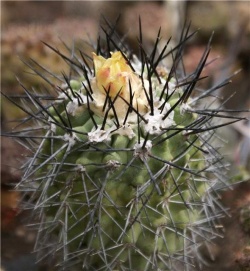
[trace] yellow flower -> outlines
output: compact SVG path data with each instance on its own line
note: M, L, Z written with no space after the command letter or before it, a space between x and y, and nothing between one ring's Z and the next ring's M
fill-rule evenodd
M106 59L93 53L93 57L94 63L97 86L100 91L104 91L109 92L109 97L115 97L120 90L121 97L126 90L128 82L128 79L132 79L131 77L135 76L132 70L120 52L116 52L112 54L111 58Z
M111 57L107 59L101 56L97 56L94 52L93 54L93 58L95 73L95 81L93 85L93 96L97 107L101 107L106 99L106 94L108 91L110 98L115 98L119 92L119 97L116 101L114 105L118 114L119 118L127 112L127 105L120 97L124 99L128 102L130 102L130 92L129 81L131 85L132 93L134 95L133 106L140 109L145 112L147 106L147 102L141 80L137 74L133 71L119 50L118 52L111 53Z

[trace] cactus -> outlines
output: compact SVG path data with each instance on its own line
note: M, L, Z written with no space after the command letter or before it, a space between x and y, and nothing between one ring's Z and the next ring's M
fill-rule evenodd
M225 212L219 201L218 190L227 186L222 157L213 145L215 130L220 127L239 120L239 118L229 117L220 107L211 109L201 105L201 101L226 83L227 80L205 91L193 93L209 54L210 42L193 74L187 75L180 70L184 45L192 36L188 30L183 30L178 46L167 53L167 44L160 50L158 46L160 32L150 55L144 50L141 26L139 34L140 57L134 56L117 37L113 28L103 29L106 37L105 45L99 38L91 56L84 54L67 56L47 45L68 63L71 71L69 75L58 75L58 85L45 80L58 95L53 95L49 98L28 90L23 86L30 102L29 107L20 105L29 116L23 122L26 126L11 134L24 141L32 154L23 167L24 175L18 187L29 194L29 206L37 216L39 229L36 246L40 259L55 256L58 270L130 270L174 270L179 263L185 267L181 270L190 270L195 262L193 255L202 262L201 245L220 235L219 219ZM173 65L169 70L163 62L167 56L173 60ZM216 120L229 119L221 123ZM31 120L30 128L25 124Z

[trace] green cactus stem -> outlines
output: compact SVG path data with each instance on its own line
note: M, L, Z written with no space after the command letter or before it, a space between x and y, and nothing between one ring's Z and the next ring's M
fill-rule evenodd
M92 55L87 55L83 52L69 57L48 45L69 64L71 73L59 75L58 85L50 84L52 90L58 92L45 101L42 96L23 87L27 95L25 101L29 100L31 105L22 107L28 116L11 135L17 137L24 142L33 154L23 166L24 174L18 187L30 195L29 208L33 209L39 220L36 250L40 259L56 257L58 270L126 270L135 271L158 270L175 270L179 264L184 265L183 270L191 270L196 256L202 264L201 245L220 235L219 219L225 212L218 199L217 191L227 185L222 157L213 142L216 129L239 120L239 118L229 117L220 107L211 109L201 105L201 101L223 85L226 81L208 90L194 93L202 71L210 51L210 42L195 71L187 75L180 70L184 45L193 35L184 30L177 48L168 50L168 41L161 51L158 47L159 33L153 50L149 54L144 50L141 27L139 37L140 57L135 57L117 38L113 26L103 30L106 37L105 45L99 39ZM166 68L163 62L168 57L173 59L172 69ZM21 129L21 125L31 121L30 128ZM228 120L221 123L222 118Z

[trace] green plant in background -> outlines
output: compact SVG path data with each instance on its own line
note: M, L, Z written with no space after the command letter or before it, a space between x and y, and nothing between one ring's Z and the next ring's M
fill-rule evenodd
M42 76L57 95L45 96L28 90L23 86L26 93L23 104L19 105L28 115L11 135L17 137L25 144L32 154L23 166L24 174L18 187L29 195L28 207L34 211L39 222L36 250L41 259L55 256L58 270L135 270L176 270L181 263L184 270L192 270L194 263L202 264L201 245L220 235L220 226L219 219L226 213L219 201L218 191L228 186L222 157L213 143L216 129L239 120L240 118L229 117L221 107L211 109L201 102L229 81L227 80L207 90L200 91L196 86L210 51L210 41L194 73L187 74L181 70L184 45L194 35L189 33L188 28L183 30L179 44L175 48L168 50L169 39L163 48L159 49L160 30L151 53L147 53L143 46L143 39L140 22L138 44L141 53L137 58L129 51L110 25L103 29L105 39L97 41L90 56L81 51L79 55L72 53L67 56L47 45L66 61L70 67L70 74L52 75L58 79L58 84L51 83L49 77ZM172 59L173 63L170 69L163 65L166 58ZM206 100L208 104L214 105L215 98ZM26 128L20 128L24 123Z

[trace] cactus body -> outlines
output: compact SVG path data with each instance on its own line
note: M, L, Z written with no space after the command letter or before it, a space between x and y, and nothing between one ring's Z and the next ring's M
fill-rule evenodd
M190 268L193 253L199 253L200 243L217 235L216 219L222 214L215 191L224 180L219 155L210 143L215 128L211 120L216 117L219 111L200 110L197 106L199 98L191 99L190 95L195 86L210 50L206 50L196 71L191 75L177 79L175 69L169 70L161 64L166 48L156 58L155 50L148 56L142 48L140 60L135 57L129 57L121 47L112 52L97 50L92 56L94 69L90 67L83 56L81 60L75 58L68 62L75 73L70 79L64 75L65 84L57 86L60 93L50 105L44 105L35 94L26 91L38 112L28 111L38 123L38 128L44 130L36 148L32 145L33 157L28 161L23 179L20 184L32 191L32 200L41 220L37 247L43 256L52 255L59 251L58 268L65 269L76 266L81 270L171 270L175 268L175 262L183 262L186 269ZM177 51L173 67L181 60ZM109 45L114 41L110 33L107 40ZM188 38L187 34L180 43ZM36 129L32 133L35 138Z

